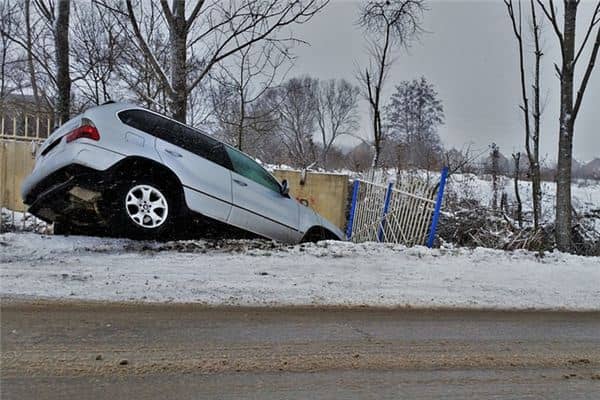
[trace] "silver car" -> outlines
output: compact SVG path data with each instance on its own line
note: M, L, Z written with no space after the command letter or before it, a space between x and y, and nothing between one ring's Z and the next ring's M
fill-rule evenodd
M50 136L38 150L35 168L22 185L22 196L31 213L48 222L55 222L55 233L80 233L101 232L105 234L141 238L168 238L173 236L186 237L192 230L191 225L228 235L237 233L291 243L329 239L342 240L343 234L336 226L289 196L287 182L280 182L249 156L195 129L149 110L131 104L111 103L90 109L65 123Z

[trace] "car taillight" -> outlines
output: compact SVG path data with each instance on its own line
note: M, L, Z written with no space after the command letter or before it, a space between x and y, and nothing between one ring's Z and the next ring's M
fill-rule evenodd
M81 126L68 133L66 136L66 142L69 143L78 139L89 139L97 141L101 138L97 129L90 120L84 119Z

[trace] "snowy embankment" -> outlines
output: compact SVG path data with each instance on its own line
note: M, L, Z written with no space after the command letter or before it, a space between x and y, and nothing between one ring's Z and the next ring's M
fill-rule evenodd
M449 179L447 194L453 200L475 200L482 206L491 207L493 195L493 191L491 177L487 176L483 178L472 174L455 174ZM574 180L571 186L573 208L579 213L583 213L600 209L600 181L594 180ZM555 182L541 181L543 222L552 222L554 218L556 197L556 186ZM514 205L516 200L513 180L501 175L498 179L498 203L502 193L506 193L509 204ZM530 182L519 180L518 185L524 212L532 212L532 194Z
M5 298L77 299L82 300L159 302L187 302L211 305L268 306L307 306L311 305L497 309L541 309L600 310L600 259L552 253L541 259L529 252L507 252L484 249L434 250L368 243L360 244L325 242L314 245L284 246L258 241L232 241L219 243L199 241L162 243L80 237L49 236L9 233L0 235L0 297Z

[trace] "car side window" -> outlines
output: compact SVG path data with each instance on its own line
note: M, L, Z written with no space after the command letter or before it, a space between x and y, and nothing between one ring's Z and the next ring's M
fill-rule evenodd
M160 116L156 114L142 110L127 110L119 113L119 117L123 123L145 132L165 141L182 148L208 160L216 163L228 169L232 169L230 161L225 151L223 144L216 140L198 131L184 125Z
M159 121L158 115L154 114L141 110L125 110L118 114L119 119L125 124L152 135L156 125Z
M237 173L276 192L280 192L281 188L276 179L272 177L269 173L256 162L244 154L226 145L225 148L233 166L233 170Z

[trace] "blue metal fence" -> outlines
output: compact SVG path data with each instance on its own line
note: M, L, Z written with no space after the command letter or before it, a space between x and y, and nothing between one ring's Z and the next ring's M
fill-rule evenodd
M397 185L390 181L387 186L363 180L355 180L353 187L350 211L346 234L348 239L356 242L371 241L401 243L408 246L428 244L429 248L433 246L440 215L448 169L444 168L437 188L420 179L412 179Z

